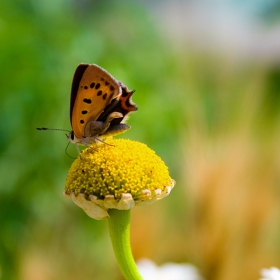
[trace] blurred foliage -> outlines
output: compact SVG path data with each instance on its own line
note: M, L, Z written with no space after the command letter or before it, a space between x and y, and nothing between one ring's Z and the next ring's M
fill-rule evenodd
M172 108L164 108L164 103L157 109L159 116L157 122L152 121L157 100L153 90L161 86L161 73L167 73L169 67L165 64L167 49L163 47L160 37L153 28L154 24L144 9L136 3L127 2L75 1L1 1L0 31L1 43L0 49L1 73L1 109L2 121L0 125L1 147L0 175L1 179L0 198L1 209L0 254L1 279L71 279L80 278L81 268L86 278L99 279L108 279L108 271L115 271L116 279L120 276L110 246L106 223L89 220L87 216L62 197L63 188L68 168L73 160L64 153L67 142L62 132L39 132L34 129L41 126L70 129L69 117L70 88L74 71L77 65L82 62L99 64L128 86L137 90L134 100L139 105L139 112L131 117L130 124L134 128L123 136L150 143L155 147L163 155L174 130L173 121L168 115ZM67 153L76 156L76 150L70 146ZM160 115L165 115L168 122L162 121ZM44 276L39 276L42 269Z
M69 110L70 89L74 70L80 62L95 63L104 68L131 89L136 89L133 99L140 109L127 121L133 128L120 137L133 139L146 143L162 157L170 168L171 175L178 183L167 200L145 207L139 207L132 210L132 245L136 259L147 256L159 263L168 261L193 262L208 280L256 279L261 267L276 265L280 266L278 208L276 201L280 197L279 186L280 71L279 65L242 59L226 54L215 54L190 47L187 43L180 45L169 38L163 31L158 21L147 8L136 1L12 1L2 0L0 4L0 46L1 76L0 93L2 101L0 105L2 120L0 124L0 206L0 271L1 279L52 279L109 279L122 279L112 252L106 221L94 221L62 196L67 171L73 160L64 153L67 143L62 131L39 132L34 128L43 126L55 128L70 129ZM248 223L262 215L264 217L247 230ZM70 155L77 156L72 144L67 150ZM227 225L236 212L234 227Z

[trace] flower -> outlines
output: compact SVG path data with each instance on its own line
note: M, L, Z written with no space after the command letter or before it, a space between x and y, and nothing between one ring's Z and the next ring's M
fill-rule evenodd
M155 153L144 144L134 141L123 139L116 139L110 138L104 143L92 146L84 150L81 154L79 158L75 160L70 169L66 181L64 195L71 199L91 217L98 220L104 219L108 217L108 209L112 209L127 210L136 205L145 204L161 199L168 195L176 182L170 178L167 167L164 163Z
M262 280L280 280L280 269L279 269L275 267L271 267L270 269L262 269L261 272L262 276L264 276L264 278L259 279Z
M147 259L142 259L137 262L137 265L140 272L144 279L145 280L171 280L169 279L176 280L203 280L203 279L198 273L197 269L193 265L185 263L180 264L172 263L166 263L162 266L158 266L153 262Z

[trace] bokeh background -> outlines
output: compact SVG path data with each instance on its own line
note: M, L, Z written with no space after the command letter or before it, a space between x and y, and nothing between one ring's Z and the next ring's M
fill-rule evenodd
M107 221L94 221L62 195L67 172L73 160L65 154L67 140L63 132L49 131L36 131L36 127L46 127L70 129L69 112L70 89L74 70L80 62L99 64L132 89L136 89L133 99L140 108L128 121L132 129L120 137L144 142L163 158L177 184L168 198L148 206L132 209L131 241L135 259L148 258L160 265L167 262L190 263L196 266L206 280L259 279L261 268L280 266L280 27L280 2L275 0L177 1L135 1L46 0L40 1L0 0L0 111L0 279L9 280L107 279L122 280L110 243ZM67 152L76 157L75 145L70 145Z

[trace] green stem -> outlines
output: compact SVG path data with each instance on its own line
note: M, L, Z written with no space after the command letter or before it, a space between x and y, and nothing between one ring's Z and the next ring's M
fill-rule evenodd
M117 261L120 269L124 276L126 280L143 280L139 272L134 260L131 249L130 244L130 210L124 210L110 209L109 212L110 218L108 219L109 223L110 236Z

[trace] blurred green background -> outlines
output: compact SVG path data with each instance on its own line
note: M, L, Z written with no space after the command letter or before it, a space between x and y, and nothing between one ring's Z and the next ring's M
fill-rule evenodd
M280 109L280 72L279 1L225 1L223 5L201 1L93 1L87 0L59 1L12 1L2 0L0 4L0 93L1 97L0 152L0 279L46 280L67 279L123 279L116 264L109 238L107 222L91 220L84 212L62 196L67 172L73 160L65 154L67 140L63 132L49 131L37 132L36 127L71 129L69 118L70 88L75 69L80 62L98 64L131 89L136 89L133 99L140 109L127 121L133 128L120 137L144 142L163 158L177 184L168 198L154 204L132 209L131 243L136 260L147 257L159 264L167 262L186 262L194 264L206 279L213 280L257 279L261 268L280 265ZM71 145L67 152L76 157L75 146Z

